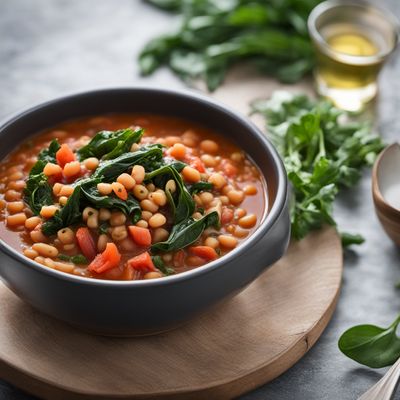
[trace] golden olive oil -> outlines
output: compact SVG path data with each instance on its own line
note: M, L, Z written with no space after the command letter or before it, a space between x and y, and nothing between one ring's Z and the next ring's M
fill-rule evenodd
M380 47L378 41L373 38L368 32L360 27L342 24L336 24L321 32L330 51L317 50L318 66L316 73L317 84L321 93L328 97L332 98L337 105L341 107L352 111L356 111L362 108L363 104L369 101L376 95L377 88L376 77L382 64L374 58L380 51Z

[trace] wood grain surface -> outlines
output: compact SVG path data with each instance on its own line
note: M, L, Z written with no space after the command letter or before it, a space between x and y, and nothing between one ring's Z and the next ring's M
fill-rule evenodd
M74 400L79 399L229 399L255 388L277 377L302 357L317 340L330 319L336 304L342 277L342 251L340 241L334 229L327 228L309 235L304 241L292 243L286 256L266 272L238 296L177 330L151 337L122 339L93 336L79 331L36 311L20 300L4 286L0 284L0 377L31 393L46 399Z

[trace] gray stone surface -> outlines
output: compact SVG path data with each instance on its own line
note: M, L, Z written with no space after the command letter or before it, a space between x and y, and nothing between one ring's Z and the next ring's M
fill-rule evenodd
M0 0L0 117L31 104L74 91L106 86L143 84L175 88L183 87L182 83L165 70L159 72L150 79L140 79L135 62L135 56L145 41L158 33L170 28L176 21L171 17L136 0L98 1L80 0ZM336 313L324 334L311 351L291 369L271 383L242 397L243 400L276 399L354 399L376 381L386 371L365 369L345 357L337 350L337 341L341 333L352 324L367 322L388 325L400 310L400 296L394 285L400 278L400 251L388 240L375 217L370 192L370 175L367 171L361 183L356 189L343 194L337 204L336 213L342 229L360 232L367 238L366 243L354 251L346 254L343 287ZM392 142L400 138L400 58L397 54L384 71L381 78L382 89L377 111L379 127L386 142ZM0 398L6 400L25 400L33 398L0 381ZM396 0L387 0L387 5L400 17L400 3Z

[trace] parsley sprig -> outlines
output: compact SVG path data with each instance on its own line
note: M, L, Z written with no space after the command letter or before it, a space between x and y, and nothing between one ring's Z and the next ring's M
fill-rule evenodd
M333 215L333 203L340 189L353 186L358 182L363 167L371 165L383 147L382 141L378 135L371 133L371 126L366 122L352 122L346 117L346 113L334 107L330 102L322 100L314 100L302 94L293 94L277 90L269 99L255 101L252 105L253 113L261 114L265 118L267 133L274 143L283 158L289 179L293 188L294 200L291 204L292 235L297 239L303 238L311 230L320 228L323 224L336 225ZM362 237L345 233L342 237L342 243L346 245L363 243Z

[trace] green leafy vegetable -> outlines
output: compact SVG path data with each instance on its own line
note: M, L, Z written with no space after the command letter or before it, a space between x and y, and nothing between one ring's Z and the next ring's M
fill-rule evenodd
M313 100L304 95L296 95L279 91L274 93L270 99L257 101L252 104L253 113L261 114L265 119L268 134L276 146L284 161L288 176L293 188L294 200L291 204L291 211L292 235L298 239L302 238L311 230L319 228L324 224L337 225L332 215L334 201L341 188L354 186L360 178L362 167L372 164L377 155L384 146L378 135L370 133L370 126L365 123L343 122L345 113L337 109L329 102ZM361 237L345 235L343 244L354 244L362 242Z
M400 339L396 334L396 330L400 322L400 315L387 329L372 325L360 325L352 327L342 334L338 344L340 349L345 355L359 363L374 368L381 368L393 364L400 356Z
M101 162L92 177L95 178L102 178L102 182L114 182L120 174L126 172L131 167L135 165L143 165L146 170L151 170L154 164L158 166L163 157L162 146L158 144L150 144L152 145L143 146L138 150L134 152L124 154L114 159Z
M81 196L81 187L80 185L74 188L72 195L68 199L66 205L56 212L54 216L43 223L42 228L42 233L48 236L55 234L61 229L79 222L81 218L81 209L83 208L80 202Z
M83 160L90 157L96 157L100 159L102 158L106 160L116 158L125 153L129 152L132 144L139 142L144 132L142 128L133 129L129 128L115 131L100 131L92 138L88 144L79 149L77 153L80 160Z
M38 160L31 169L29 176L26 182L26 186L24 190L24 200L35 215L39 215L42 207L53 204L52 189L48 182L48 178L43 172L45 165L49 162L56 163L56 153L60 147L60 146L57 140L53 140L50 144L48 149L44 149L39 153Z
M169 267L165 266L165 264L160 256L152 256L152 259L153 263L157 269L158 269L164 274L168 276L169 275L171 275L175 273L174 269L173 269Z
M286 0L276 1L254 0L230 0L226 1L198 0L147 0L153 4L168 11L179 11L182 15L182 23L177 32L161 36L150 41L142 51L139 57L139 64L142 74L149 75L162 65L167 65L184 80L189 81L199 78L205 80L210 91L221 85L229 66L244 60L253 62L260 70L285 82L295 82L311 70L314 64L314 53L308 36L306 23L309 13L321 0Z
M46 164L47 162L56 163L56 154L57 152L60 148L61 147L58 142L57 139L53 139L51 143L50 144L48 149L44 149L39 153L38 160L42 161Z
M341 233L341 239L342 245L343 247L347 247L353 245L359 245L365 242L365 241L364 237L358 234L351 234L346 232L342 232L344 233Z
M186 220L174 225L167 240L163 242L159 242L151 246L151 251L155 252L159 251L164 252L176 251L189 245L197 240L205 229L211 226L218 227L220 222L218 213L214 211L197 220L195 220L191 217Z
M164 188L167 182L172 179L176 182L176 190L173 194L166 190L165 191L173 213L175 223L179 223L188 219L193 213L195 209L195 203L190 193L184 184L181 176L173 165L167 165L146 174L145 181L153 180L156 186Z
M162 159L162 149L160 145L149 145L144 147L133 153L126 153L112 160L103 161L90 178L79 180L74 183L74 192L68 199L66 205L59 210L54 216L46 221L42 226L42 232L47 236L53 235L60 229L80 222L82 210L89 205L99 208L115 208L120 210L130 217L133 223L140 219L141 211L138 203L132 195L129 195L127 200L123 201L112 194L108 196L101 196L97 189L97 183L102 182L113 182L121 173L125 172L133 165L146 163L148 165L154 163L158 164ZM47 177L45 183L49 186L45 188L44 194L50 194L49 204L53 204L51 187L47 183ZM28 191L29 196L35 198L39 197L36 192Z
M84 202L90 203L90 205L97 209L103 208L110 209L117 209L121 210L124 214L130 217L132 223L136 223L140 219L141 213L141 209L137 200L129 193L127 200L122 200L113 194L106 196L100 195L97 188L97 183L101 182L99 178L98 180L93 180L81 186L82 195L84 198Z
M72 256L70 256L63 254L59 254L57 257L61 260L65 261L69 261L75 264L88 264L88 261L84 255L80 254Z
M187 188L190 194L193 195L198 193L202 191L209 191L213 189L213 185L212 184L213 183L201 181L191 185L187 185Z

